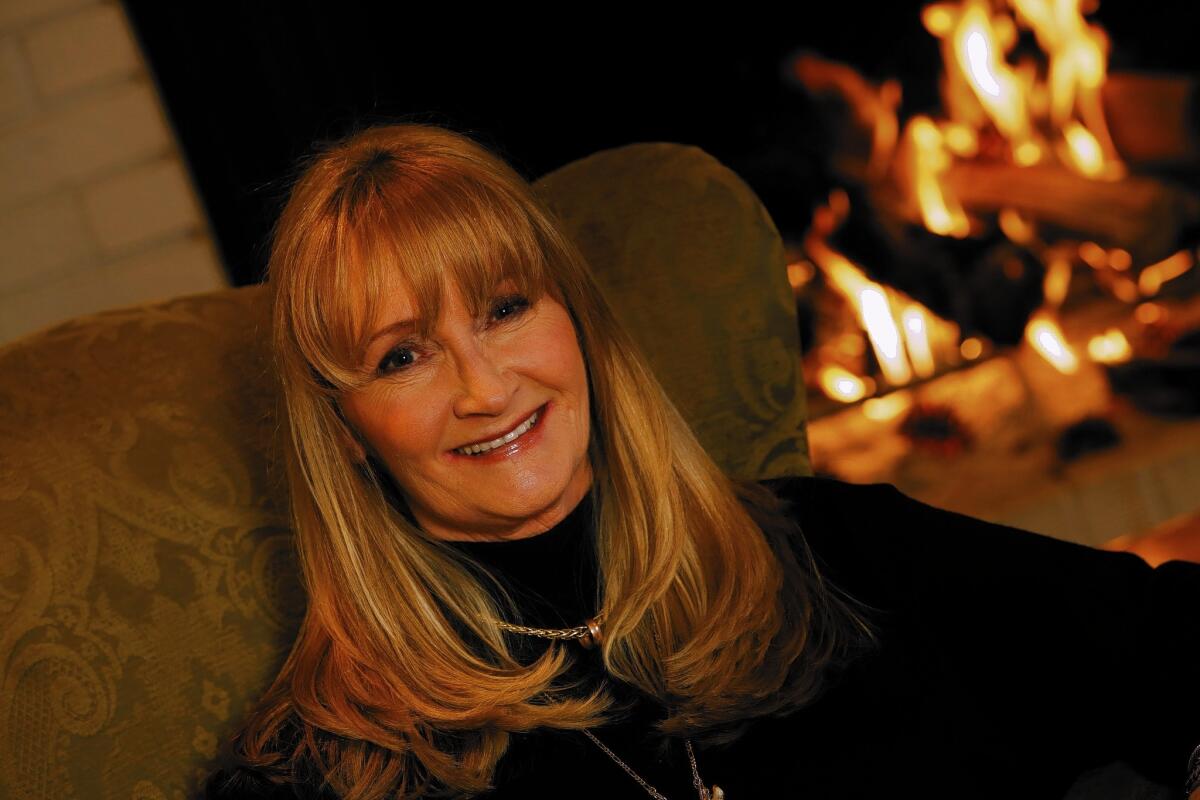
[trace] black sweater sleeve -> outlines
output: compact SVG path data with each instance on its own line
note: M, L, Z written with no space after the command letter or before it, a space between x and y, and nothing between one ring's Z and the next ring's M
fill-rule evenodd
M1200 743L1200 687L1195 668L1200 659L1200 565L1176 561L1152 568L1133 554L1104 551L936 509L883 484L856 486L826 479L794 478L773 484L777 493L792 503L808 544L833 581L858 599L889 612L885 619L920 630L928 660L962 683L961 697L973 698L981 727L996 737L1013 737L1026 757L1082 770L1124 760L1148 778L1169 787L1183 786L1189 753Z

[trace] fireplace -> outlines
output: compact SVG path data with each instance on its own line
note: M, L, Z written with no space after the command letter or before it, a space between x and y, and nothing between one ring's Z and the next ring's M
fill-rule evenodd
M832 135L827 167L837 184L815 209L805 235L788 243L788 274L799 304L806 343L804 371L811 407L810 442L815 469L855 482L886 481L937 505L1096 545L1200 508L1200 272L1200 182L1195 168L1200 150L1191 115L1198 83L1186 75L1108 74L1108 50L1121 44L1088 18L1095 8L1079 0L957 0L929 5L921 12L930 47L941 49L940 109L908 110L898 80L870 81L849 65L798 52L785 64L790 78L819 108Z

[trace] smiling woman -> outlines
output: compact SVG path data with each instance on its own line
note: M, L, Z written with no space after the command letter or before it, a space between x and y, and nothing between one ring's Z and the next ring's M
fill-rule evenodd
M278 677L229 750L230 763L208 783L212 797L321 792L356 798L411 797L507 788L496 768L516 735L537 730L574 732L612 722L622 704L669 711L653 724L665 743L684 740L698 788L692 744L733 740L749 719L798 708L811 700L831 666L865 630L852 607L821 582L792 524L765 486L731 482L707 456L609 310L582 257L529 187L509 166L465 136L433 126L406 124L367 129L311 157L277 225L270 262L274 343L291 437L287 457L293 520L309 605L300 633ZM471 545L552 545L571 529L576 567L530 560L565 586L557 613L571 628L555 631L522 625L538 621L537 609ZM571 648L576 638L596 647L587 663ZM529 633L554 641L548 648L529 648ZM686 781L689 767L679 762L670 780Z
M581 255L526 183L501 161L465 136L425 125L372 128L325 148L309 161L279 221L272 250L273 339L290 437L286 451L292 518L309 603L300 632L283 667L206 787L211 798L575 797L719 798L790 797L1063 798L1082 773L1121 760L1161 785L1183 786L1190 752L1200 781L1200 694L1192 686L1200 651L1200 566L1173 561L1154 569L1130 554L1099 551L933 509L883 485L859 486L795 475L761 483L728 478L705 452L614 317ZM1086 774L1073 798L1132 795L1097 795Z

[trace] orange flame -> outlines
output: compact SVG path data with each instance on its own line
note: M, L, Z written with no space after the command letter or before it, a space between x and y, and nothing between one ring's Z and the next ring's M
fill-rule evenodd
M917 375L923 378L931 377L937 371L929 338L929 326L928 317L923 307L915 303L911 303L904 308L901 317L906 347Z
M1085 126L1073 121L1067 123L1063 128L1063 135L1066 145L1065 152L1067 156L1067 161L1080 173L1091 178L1101 177L1105 173L1106 163L1099 142Z
M1040 46L1048 54L1049 64L1047 86L1049 93L1049 113L1051 124L1063 131L1066 144L1064 161L1083 175L1095 178L1117 178L1125 172L1118 158L1104 117L1100 92L1107 75L1108 39L1099 27L1088 24L1083 15L1080 0L1010 0L1020 19L1032 29Z
M1073 350L1068 344L1062 331L1057 322L1048 313L1040 312L1032 317L1027 325L1025 332L1025 339L1038 353L1063 374L1074 374L1079 368L1078 358Z
M1163 284L1187 272L1194 265L1194 258L1191 250L1182 250L1163 260L1144 268L1138 278L1138 290L1144 296L1151 296L1158 293Z
M1069 288L1072 275L1071 259L1063 249L1053 248L1047 254L1046 272L1043 282L1043 293L1046 305L1055 308L1061 305L1065 299Z
M898 390L883 397L871 398L865 401L862 406L863 415L869 419L879 422L884 422L898 417L910 408L914 402L911 392L907 390Z
M1110 328L1105 333L1094 336L1088 342L1088 352L1093 361L1106 364L1113 364L1128 361L1132 355L1132 351L1127 339L1118 328Z
M926 228L940 235L964 238L969 232L969 223L965 213L957 201L943 189L941 176L950 165L950 157L945 148L942 133L928 116L918 115L911 120L905 130L905 143L909 157L911 188Z
M832 399L846 403L852 403L861 399L868 393L866 383L860 378L842 367L835 364L829 364L821 367L818 376L818 383L824 393Z
M1012 208L1002 208L998 215L998 223L1003 233L1013 242L1017 244L1029 244L1033 242L1036 236L1036 229L1033 222L1027 219L1018 211Z
M950 34L955 62L981 105L998 130L1017 147L1031 140L1031 127L1024 93L1017 75L1005 60L1000 41L986 6L981 0L967 0L953 30Z
M830 286L839 292L855 309L861 326L866 332L883 376L891 385L898 386L911 382L915 376L928 377L935 373L935 342L940 346L958 341L958 327L935 316L920 304L871 280L862 268L829 245L824 237L833 231L831 225L839 215L835 207L847 202L842 196L831 196L830 205L819 207L814 217L814 224L805 240L805 250L814 263L822 270ZM893 307L902 308L899 325Z

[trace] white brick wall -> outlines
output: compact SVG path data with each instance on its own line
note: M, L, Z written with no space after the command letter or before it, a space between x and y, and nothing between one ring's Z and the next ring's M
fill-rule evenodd
M200 205L151 78L121 6L112 0L0 0L0 343L80 314L219 288L227 284Z

